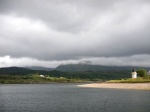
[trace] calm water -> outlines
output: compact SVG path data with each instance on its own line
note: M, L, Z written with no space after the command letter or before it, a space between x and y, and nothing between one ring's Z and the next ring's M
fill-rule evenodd
M0 112L150 112L150 91L130 90L105 89L82 88L76 86L78 85L76 84L11 84L9 85L0 85Z

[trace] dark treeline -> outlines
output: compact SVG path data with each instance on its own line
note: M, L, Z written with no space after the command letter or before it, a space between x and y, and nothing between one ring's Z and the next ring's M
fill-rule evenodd
M129 78L131 77L130 72L126 71L107 71L109 72L105 71L87 71L83 72L65 72L62 74L59 75L62 77L70 78L83 79L95 80L98 79L109 80L116 79Z
M18 76L22 75L20 76L26 75L24 76L36 74L41 75L41 74L46 76L55 77L64 77L68 79L80 79L95 80L99 79L106 80L119 79L126 78L130 78L131 76L131 75L130 71L122 71L124 70L118 71L113 70L115 71L89 71L73 72L64 72L56 70L49 71L39 70L33 70L24 68L16 67L10 67L8 68L0 68L0 74L1 76L8 75L12 76L13 75L17 76L18 74Z

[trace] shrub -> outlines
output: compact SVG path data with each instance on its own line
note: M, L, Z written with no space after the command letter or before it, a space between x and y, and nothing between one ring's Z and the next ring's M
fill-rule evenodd
M147 71L146 70L141 68L142 69L138 69L137 71L137 75L140 77L146 77L147 73Z

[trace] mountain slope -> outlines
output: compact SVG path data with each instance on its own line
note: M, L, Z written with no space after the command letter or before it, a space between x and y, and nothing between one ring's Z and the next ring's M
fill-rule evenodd
M37 74L41 74L53 76L56 77L54 76L59 77L60 75L60 74L64 73L56 70L49 71L43 70L32 70L27 68L19 67L3 67L5 68L0 68L0 75L24 75L35 74L39 73Z
M63 71L75 72L86 71L130 71L134 68L130 66L108 66L94 65L79 64L68 64L66 65L61 65L55 68L56 70ZM149 68L147 67L133 67L136 69L141 68L145 68L143 69L149 70Z
M29 67L24 67L32 70L38 70L51 71L55 69L53 68L49 68L37 66L27 66Z
M5 68L0 68L0 76L2 77L8 75L12 76L27 75L35 74L35 75L39 74L39 75L41 74L46 76L55 77L59 77L57 78L64 77L68 79L80 79L93 80L91 81L99 79L103 80L118 79L127 78L131 76L131 73L128 71L105 71L107 70L101 71L88 71L72 72L66 72L55 70L50 71L34 70L29 69L25 68L17 67L9 67ZM79 67L81 67L80 65Z
M0 74L3 75L17 75L21 74L24 75L25 73L29 73L34 72L30 69L19 67L6 67L4 68L0 68Z

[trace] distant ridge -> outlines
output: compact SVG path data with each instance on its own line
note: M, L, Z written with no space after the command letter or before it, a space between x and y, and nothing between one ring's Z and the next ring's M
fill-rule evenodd
M0 68L0 75L24 75L35 74L39 73L37 74L42 74L56 76L61 74L63 73L55 70L48 71L46 70L33 70L28 68L20 67L2 67L4 68Z
M131 71L133 67L132 66L109 66L95 65L80 64L67 64L65 65L60 65L54 69L61 71L77 72L84 71ZM136 69L141 68L145 68L143 69L149 70L150 68L148 67L134 67Z
M54 70L54 68L50 68L37 66L27 66L29 67L24 67L32 70L39 70L50 71Z
M5 74L3 75L8 74L6 75L13 74L18 74L16 75L27 73L29 73L33 71L30 69L25 68L21 67L2 67L4 68L0 68L0 74Z

